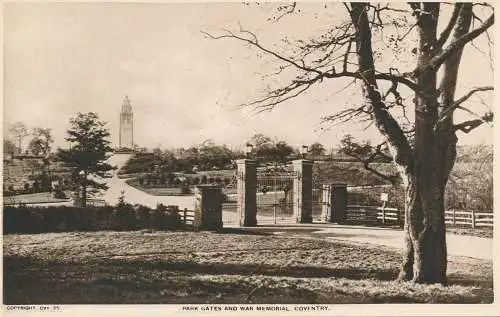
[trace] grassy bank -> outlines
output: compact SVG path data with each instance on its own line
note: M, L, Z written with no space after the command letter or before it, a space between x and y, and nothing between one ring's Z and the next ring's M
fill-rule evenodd
M53 192L45 192L29 194L25 194L12 196L4 197L4 204L17 204L21 203L25 204L48 203L52 203L69 201L71 196L71 192L69 191L64 192L68 198L64 199L54 198Z
M400 258L398 253L382 247L361 246L280 236L233 231L224 233L162 232L141 231L130 232L56 233L32 235L4 235L4 303L9 304L24 304L51 303L57 304L110 303L365 303L399 303L416 302L439 303L491 303L493 299L492 262L451 256L448 269L450 286L430 285L417 285L395 282Z

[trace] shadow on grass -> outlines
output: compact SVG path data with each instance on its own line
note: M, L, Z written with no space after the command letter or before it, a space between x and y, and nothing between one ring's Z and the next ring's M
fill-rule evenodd
M224 234L253 235L263 236L267 236L272 235L272 233L261 231L255 230L251 228L222 228L222 229L217 232L217 233Z
M325 293L321 291L298 288L293 285L279 287L257 286L244 280L244 276L315 277L341 277L358 280L368 278L392 279L395 272L372 272L356 269L332 269L317 267L282 267L267 265L210 263L197 263L189 261L139 260L130 259L122 260L93 261L84 263L63 263L56 261L38 261L25 257L6 257L4 261L4 304L37 304L48 303L63 304L108 303L166 303L170 304L191 303L355 303L386 302L414 302L419 300L398 296L393 298L375 299L342 292ZM213 276L224 275L217 278L203 279L204 274Z
M4 304L32 304L51 303L60 304L107 303L166 303L170 304L191 303L355 303L395 303L424 302L429 300L409 294L398 294L394 296L381 296L369 297L339 290L332 291L300 289L292 285L288 287L272 288L266 286L258 287L245 281L244 276L251 276L305 278L343 278L351 280L369 280L390 281L396 279L397 269L332 268L308 266L292 266L286 267L262 264L199 263L187 260L136 259L132 258L120 259L107 259L78 262L42 261L27 257L4 257ZM478 281L477 276L461 275L450 275L450 284L466 286L478 286L477 295L486 302L491 302L493 298L493 282L489 280ZM477 298L458 296L450 298L439 298L437 302L453 302L457 303L478 302Z

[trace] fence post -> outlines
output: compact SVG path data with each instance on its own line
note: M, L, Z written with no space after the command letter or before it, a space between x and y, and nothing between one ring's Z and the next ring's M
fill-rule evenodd
M301 159L301 160L293 160L293 169L296 173L293 184L293 196L295 201L293 206L295 219L297 223L312 223L312 202L313 198L312 177L312 173L313 161Z
M187 224L187 208L184 208L183 213L183 221L185 227Z
M237 211L240 226L251 227L257 225L257 203L256 199L257 191L257 176L256 161L247 159L237 160Z
M456 212L454 207L452 210L452 225L455 226L456 224L456 220L455 216L456 218Z
M473 208L471 211L472 225L472 229L475 229L476 224L475 221L476 223L475 218L475 211Z
M384 201L382 205L382 224L385 224L385 215L386 201Z

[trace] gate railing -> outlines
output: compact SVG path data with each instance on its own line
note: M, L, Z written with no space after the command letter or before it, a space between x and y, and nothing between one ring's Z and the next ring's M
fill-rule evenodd
M293 189L293 185L294 179L299 175L295 172L269 172L265 173L257 173L257 191L256 195L257 213L260 223L272 221L275 225L279 221L294 217L293 216L293 204L294 200Z

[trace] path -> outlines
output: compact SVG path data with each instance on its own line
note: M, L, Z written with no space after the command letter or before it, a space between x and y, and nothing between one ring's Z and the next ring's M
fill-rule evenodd
M319 239L330 241L342 241L357 244L368 244L385 246L402 250L404 234L402 230L387 228L329 224L314 223L312 224L296 224L264 225L253 228L248 228L248 230L252 230L270 232L276 234L285 234L299 237ZM484 238L466 235L459 235L451 233L447 233L446 237L447 241L447 250L449 255L470 257L489 260L493 259L493 239L489 238Z
M122 190L124 193L126 202L133 204L141 204L153 208L159 203L166 205L176 205L182 209L186 208L192 210L194 209L194 196L154 196L139 190L127 184L125 179L119 179L117 173L115 173L112 178L104 179L109 187L109 189L99 198L104 200L111 205L115 205L122 194ZM120 169L130 157L132 154L116 154L109 158L108 163Z

